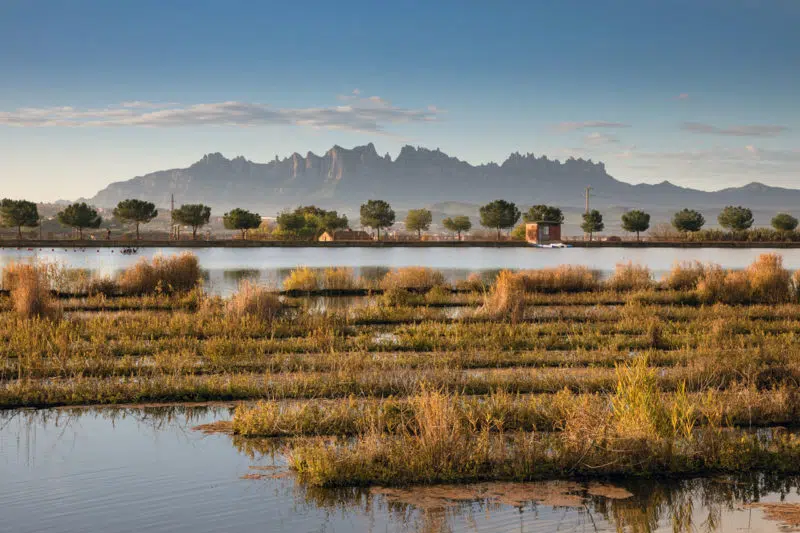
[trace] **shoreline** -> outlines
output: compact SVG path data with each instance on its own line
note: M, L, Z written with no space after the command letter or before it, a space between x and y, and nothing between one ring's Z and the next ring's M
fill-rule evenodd
M0 249L74 248L532 248L536 247L523 241L358 241L340 242L294 241L224 240L189 240L173 241L151 240L132 241L128 240L10 240L0 240ZM727 241L690 242L684 241L565 241L574 248L757 248L768 248L791 249L800 248L800 242L749 242Z

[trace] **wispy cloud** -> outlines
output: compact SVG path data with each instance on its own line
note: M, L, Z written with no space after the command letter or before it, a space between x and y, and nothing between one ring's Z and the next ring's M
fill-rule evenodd
M598 121L584 121L582 122L562 122L556 125L555 129L560 132L568 132L589 129L606 129L627 128L632 127L628 124L616 122Z
M680 100L688 100L690 97L688 93L680 93L676 98Z
M157 127L294 125L322 129L333 129L384 134L388 125L404 123L426 123L436 121L441 111L432 106L422 109L398 107L378 96L362 97L357 90L348 96L346 104L326 107L292 108L275 108L264 104L232 101L186 105L135 101L99 108L52 107L44 108L22 108L8 112L0 112L0 125L23 127Z
M620 143L619 139L611 135L605 134L598 132L592 132L584 137L584 143L591 146L597 146Z
M684 122L681 126L682 130L697 134L717 135L726 136L733 136L772 137L776 136L789 130L788 127L780 125L737 125L726 127L719 127L709 124L697 122Z

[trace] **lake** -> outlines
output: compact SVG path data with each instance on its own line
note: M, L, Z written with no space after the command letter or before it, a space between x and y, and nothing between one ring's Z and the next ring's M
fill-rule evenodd
M463 278L473 272L483 272L501 269L533 269L568 264L584 265L608 274L617 263L631 261L648 266L658 278L676 262L697 260L716 263L726 268L738 269L746 266L762 253L776 252L783 255L786 268L800 269L800 249L661 248L581 248L559 249L519 248L327 248L309 247L305 248L196 248L190 250L197 255L206 275L206 287L211 293L226 295L234 291L242 278L277 286L292 268L299 266L318 268L341 266L354 268L356 274L369 278L381 276L388 268L408 266L424 266L441 270L452 280ZM80 249L56 248L22 250L3 248L0 252L0 267L11 262L36 258L74 268L86 269L102 274L112 274L136 262L139 258L162 254L169 255L181 252L179 248L142 248L136 255L122 255L119 249L93 248Z
M204 407L20 410L0 412L0 531L20 533L47 531L72 532L93 531L116 532L136 531L196 533L218 531L320 532L481 531L618 531L649 531L768 532L789 531L780 522L782 508L769 505L778 502L800 502L799 479L758 476L747 479L711 478L658 483L644 479L601 483L558 482L529 484L493 484L390 490L307 490L286 472L285 461L272 441L238 440L228 435L203 433L192 429L195 425L232 417L229 406Z

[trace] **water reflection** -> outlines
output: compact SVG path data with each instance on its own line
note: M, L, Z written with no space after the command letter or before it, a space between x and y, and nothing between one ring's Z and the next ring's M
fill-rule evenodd
M352 267L355 274L369 280L379 279L391 268L407 266L425 266L441 270L450 281L461 279L474 272L485 274L490 279L498 269L531 269L557 266L563 264L583 265L605 273L611 272L617 263L630 261L648 266L658 278L677 261L714 262L726 268L744 268L762 253L774 252L783 255L785 266L790 269L800 269L800 249L628 248L581 248L548 250L529 248L254 248L250 249L206 248L191 249L198 257L201 266L207 273L206 289L216 294L227 295L234 291L243 278L278 287L290 270L298 266L322 269L329 267ZM66 248L21 250L0 248L0 268L11 262L34 258L102 275L111 275L133 264L142 257L149 258L157 254L171 255L183 250L178 248L156 248L140 249L137 255L123 255L116 249L78 249Z
M683 480L620 479L598 481L570 480L542 483L482 483L466 485L400 488L358 488L324 489L305 486L288 475L285 455L287 442L274 439L247 439L225 434L208 435L191 429L197 425L231 419L233 404L80 409L21 410L0 412L0 499L3 503L3 526L10 531L83 531L87 530L216 531L502 531L707 532L738 531L763 532L788 531L786 507L769 507L771 519L766 517L762 504L800 503L800 478L762 474L745 477L712 477Z

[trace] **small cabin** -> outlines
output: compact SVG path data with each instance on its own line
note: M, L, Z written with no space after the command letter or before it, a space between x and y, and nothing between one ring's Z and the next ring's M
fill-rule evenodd
M321 242L327 242L356 241L371 241L372 239L371 235L365 231L343 230L336 230L332 232L326 231L317 239Z
M555 222L539 221L541 222L526 223L526 242L533 244L544 244L560 242L561 240L561 223Z

